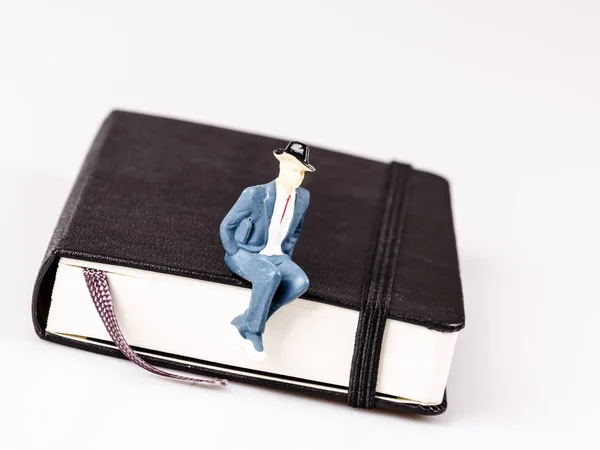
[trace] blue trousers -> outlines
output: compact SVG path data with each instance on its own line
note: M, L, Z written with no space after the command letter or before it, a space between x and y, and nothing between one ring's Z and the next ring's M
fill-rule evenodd
M264 332L266 322L278 309L305 293L309 285L308 277L301 268L286 255L268 256L258 254L239 249L235 255L226 254L225 261L228 267L236 274L252 283L252 293L248 309L241 315L235 318L232 323L236 326L243 337L250 333L260 335Z

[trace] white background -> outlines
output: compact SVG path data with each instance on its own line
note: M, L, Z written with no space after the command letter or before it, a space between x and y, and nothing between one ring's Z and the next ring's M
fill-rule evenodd
M218 448L395 448L416 449L463 448L591 448L597 445L599 391L598 344L600 265L600 4L596 1L312 1L164 2L90 1L6 2L0 3L0 275L2 294L0 314L0 449L55 449ZM398 159L447 176L451 181L468 325L460 337L448 385L449 409L443 416L431 418L355 410L339 404L236 383L225 390L196 388L159 379L126 362L43 342L34 335L29 313L31 289L41 258L82 159L104 115L116 107L194 120L290 138L383 160Z

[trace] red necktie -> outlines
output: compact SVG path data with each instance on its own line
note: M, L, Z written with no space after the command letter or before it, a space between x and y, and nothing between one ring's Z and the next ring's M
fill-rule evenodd
M285 213L287 209L291 196L291 195L292 194L288 195L284 209L281 217L280 224L281 224L285 215Z

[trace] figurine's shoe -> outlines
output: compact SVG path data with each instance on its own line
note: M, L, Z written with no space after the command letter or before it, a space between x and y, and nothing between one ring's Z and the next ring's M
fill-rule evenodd
M260 362L264 360L266 356L262 342L262 336L255 334L249 334L247 338L243 337L236 326L232 324L230 328L232 339L235 345L243 347L248 357L255 362Z
M255 349L254 345L250 340L246 339L245 338L244 347L244 348L248 357L252 360L256 362L261 362L265 360L266 356L264 350L259 352Z
M262 340L262 335L258 334L248 333L245 338L244 347L249 358L254 361L259 362L263 361L266 357Z

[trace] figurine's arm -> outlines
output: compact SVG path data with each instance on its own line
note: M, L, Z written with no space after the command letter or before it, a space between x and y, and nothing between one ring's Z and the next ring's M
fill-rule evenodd
M220 226L220 236L224 249L228 254L233 255L238 251L239 247L234 237L236 228L237 228L241 221L252 213L252 188L246 188L241 194L237 201L223 220Z
M287 255L291 258L293 251L298 239L303 225L304 217L308 208L310 201L310 193L307 189L300 188L301 193L304 206L303 205L304 210L301 218L296 228L282 244L282 252Z
M282 250L284 254L291 258L295 246L300 234L304 219L304 217L299 221L298 225L294 231L285 241L282 246Z

